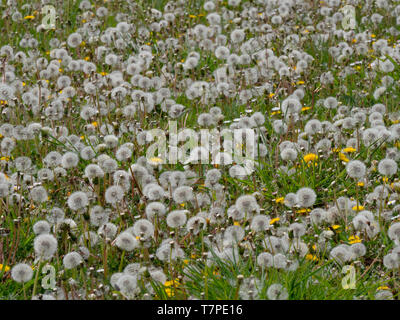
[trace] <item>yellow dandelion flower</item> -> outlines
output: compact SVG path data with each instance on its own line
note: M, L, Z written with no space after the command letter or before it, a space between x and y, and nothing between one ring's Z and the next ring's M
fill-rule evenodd
M314 261L318 261L318 259L315 255L309 254L307 254L306 257L307 260Z
M165 288L165 291L168 297L172 297L174 295L173 290L170 289L172 288Z
M339 153L339 159L342 161L347 162L351 161L342 153Z
M178 279L173 279L175 280L166 281L164 284L165 287L175 286L179 286L180 284Z
M158 157L152 157L154 158L150 158L149 161L150 163L155 164L160 164L164 161L160 158Z
M36 17L33 15L27 15L29 16L25 16L24 19L25 20L32 20Z
M353 209L351 210L356 211L360 211L364 210L364 206L360 205L357 206L357 205L351 208Z
M318 156L316 154L310 153L306 155L305 155L303 159L306 163L310 162L311 161L316 161L318 160Z
M350 244L359 243L362 241L357 235L352 236L354 235L350 236L348 239Z
M280 197L275 199L275 203L283 203L284 201L284 197Z
M376 289L378 290L389 290L391 289L387 286L381 286Z
M342 149L342 152L348 153L352 153L357 151L356 149L351 147L347 147L347 148Z
M278 217L276 218L274 218L270 220L270 225L272 225L280 220L280 218Z
M10 270L10 267L6 265L0 264L0 271L7 272Z
M311 209L305 208L301 209L300 209L296 211L297 213L302 214L311 212Z

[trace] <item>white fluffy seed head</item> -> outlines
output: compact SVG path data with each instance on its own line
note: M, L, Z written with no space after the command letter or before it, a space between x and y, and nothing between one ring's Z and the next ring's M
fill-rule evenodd
M289 295L286 289L280 284L273 284L268 288L267 293L267 295L270 300L287 300L289 296Z
M296 194L297 198L297 203L300 207L304 207L305 208L313 206L316 200L316 195L315 191L310 188L306 187L298 190Z
M72 269L77 267L83 260L82 256L77 252L70 252L65 255L63 259L63 264L66 270L67 269Z
M24 283L29 281L31 280L33 275L33 271L31 267L28 265L24 263L19 263L14 266L11 271L11 276L13 280L20 283Z
M141 237L145 239L148 239L154 235L154 227L152 223L149 220L145 219L138 219L140 220L136 221L133 227L133 232L134 230L135 235Z
M347 163L346 168L347 174L352 178L356 179L360 179L364 177L366 172L366 167L364 163L358 160L352 160Z
M398 166L396 162L394 160L386 158L386 159L381 160L378 165L378 172L384 176L389 177L393 175L397 172Z
M52 235L48 234L42 234L37 236L34 240L34 248L37 258L44 260L48 260L52 258L54 255L57 249L57 242L56 238Z
M188 210L176 210L169 213L166 220L167 224L170 228L177 228L182 226L186 223L187 217L186 215L187 211Z
M122 187L114 185L108 188L107 189L105 193L105 198L107 203L115 204L115 203L119 202L123 199L124 195L124 191L122 188Z
M79 191L72 193L69 197L67 203L70 209L74 211L76 211L82 209L83 209L88 205L89 201L87 196L86 193L85 193L81 191Z
M131 251L138 247L139 245L138 241L136 240L132 234L126 231L118 235L115 242L116 246L122 250L129 251Z
M38 235L42 234L46 234L50 233L50 225L47 221L43 220L36 222L33 227L33 229L34 233Z

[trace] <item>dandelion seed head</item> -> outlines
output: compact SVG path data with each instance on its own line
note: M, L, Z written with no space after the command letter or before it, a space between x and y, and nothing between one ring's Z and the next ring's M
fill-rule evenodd
M68 205L69 208L74 211L80 210L86 208L86 207L89 203L88 197L87 197L86 193L85 193L81 191L76 191L69 196L67 201Z
M47 221L43 220L36 222L33 226L33 230L36 235L45 234L49 234L51 229L49 224Z
M63 264L66 270L67 269L71 269L75 268L80 265L83 260L82 256L77 252L70 252L65 255L63 259Z
M50 260L54 255L57 249L57 242L56 238L52 235L48 234L39 234L34 240L34 248L36 256L40 259L46 260Z
M356 179L360 179L364 177L366 172L366 167L364 163L358 160L353 160L349 162L348 162L346 166L346 171L348 175L352 178Z
M298 205L305 208L313 206L316 200L316 196L317 198L315 191L310 188L305 188L307 187L299 189L296 193L297 201L297 203Z
M384 159L380 161L378 165L378 172L384 176L389 177L393 175L397 172L398 167L396 162L394 160L390 159Z
M289 295L286 289L280 284L273 284L269 286L267 291L267 295L270 300L287 300L289 297Z
M177 228L182 226L186 223L187 219L186 213L188 212L185 210L174 210L167 215L167 220L166 218L167 225L171 228Z
M31 280L33 276L33 272L32 268L28 265L24 263L19 263L14 266L11 271L11 276L14 281L21 283L25 283Z
M122 250L129 251L131 251L137 248L139 245L138 241L137 241L131 233L125 231L125 232L120 233L117 237L115 242L116 246Z

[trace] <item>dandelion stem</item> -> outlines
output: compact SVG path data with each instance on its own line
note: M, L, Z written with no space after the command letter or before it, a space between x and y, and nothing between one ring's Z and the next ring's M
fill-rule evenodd
M32 293L32 297L31 297L33 300L33 296L34 297L36 293L37 285L38 280L40 271L41 269L41 267L42 263L40 258L39 260L35 276L34 284Z

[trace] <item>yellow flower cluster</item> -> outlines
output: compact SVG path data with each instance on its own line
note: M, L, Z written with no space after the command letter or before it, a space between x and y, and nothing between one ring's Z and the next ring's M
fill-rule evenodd
M178 279L173 280L167 281L164 283L165 291L168 297L170 297L174 296L175 292L174 292L176 288L180 286L180 283Z
M0 264L0 272L6 272L10 271L10 267L6 265Z

